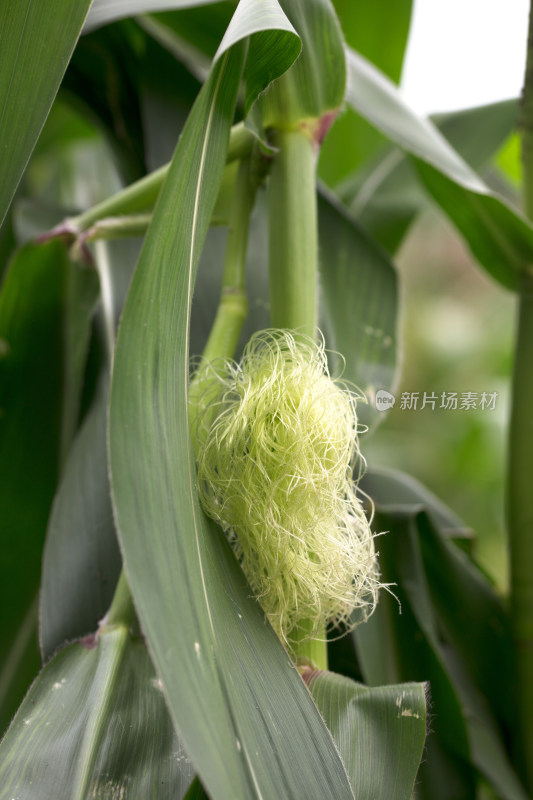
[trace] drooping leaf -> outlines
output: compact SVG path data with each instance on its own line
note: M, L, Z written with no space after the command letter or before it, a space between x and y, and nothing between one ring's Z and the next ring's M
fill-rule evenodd
M53 6L44 0L2 3L0 10L0 29L2 33L0 83L0 135L2 142L0 153L0 173L2 177L0 188L0 225L3 220L55 96L78 37L91 0L55 0Z
M349 77L346 100L349 104L399 146L440 170L465 188L477 192L484 192L486 188L481 180L458 155L428 119L420 117L408 107L402 99L398 89L382 72L359 54L347 47L347 65Z
M397 0L393 3L383 0L369 4L361 0L333 0L333 4L338 15L347 44L371 62L395 83L399 82L410 24L412 0ZM319 175L328 185L332 186L355 169L368 161L386 142L385 137L366 120L347 106L336 121L325 141L320 154Z
M67 646L45 668L33 684L0 746L0 795L2 799L23 797L27 800L70 800L88 797L127 797L131 800L145 800L150 797L172 800L183 798L195 772L183 745L173 726L164 700L162 683L157 679L143 640L120 625L100 631L97 637Z
M428 205L429 199L421 184L411 160L398 148L390 146L383 149L375 158L341 182L335 190L364 228L375 237L391 254L396 251L415 216ZM476 172L482 169L512 131L517 121L517 101L506 101L472 109L436 116L432 119L446 139Z
M59 474L77 424L82 374L87 351L90 321L97 297L98 282L94 271L70 263L63 245L58 241L39 246L29 245L17 253L9 268L0 293L0 341L3 347L0 362L0 520L3 552L0 582L0 603L4 609L9 609L2 626L0 653L8 660L11 646L17 641L17 632L35 599L38 587L42 549L48 516ZM21 697L10 696L9 701L17 705Z
M164 684L168 704L207 791L219 798L242 796L323 797L330 791L340 798L352 796L348 781L330 736L280 644L255 603L229 548L216 527L206 521L198 505L187 420L188 344L188 314L197 263L220 183L242 64L242 52L239 45L219 57L190 114L156 208L127 301L118 339L111 395L110 452L113 498L127 575L156 668ZM286 41L285 22L280 42Z
M531 262L533 255L533 230L526 219L513 210L500 198L491 192L481 179L447 142L430 121L419 117L405 105L394 85L372 65L355 52L348 49L347 62L351 80L348 84L347 100L353 107L397 144L413 156L415 165L426 188L458 228L481 265L498 281L508 288L515 289L519 281L519 275Z
M517 99L511 99L457 111L435 114L430 117L432 121L462 158L476 171L480 171L486 165L516 128L518 124L519 104Z
M331 672L312 671L304 677L313 697L337 744L347 770L357 800L373 800L377 797L410 800L423 751L426 734L426 698L423 684L412 683L379 687L368 687Z

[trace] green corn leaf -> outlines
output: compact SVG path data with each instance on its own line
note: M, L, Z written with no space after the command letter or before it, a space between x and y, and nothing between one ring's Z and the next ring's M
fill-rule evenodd
M430 121L419 117L405 105L394 85L371 64L355 52L347 49L347 63L351 80L348 85L347 100L359 112L393 141L413 156L416 168L425 187L459 229L479 263L498 281L508 288L516 289L520 273L529 268L533 258L533 229L524 217L510 208L503 200L491 192L481 179L447 142Z
M0 151L0 224L2 222L46 118L74 48L90 4L90 0L56 0L52 3L41 0L17 0L17 2L2 2L0 9L0 59L2 66L0 73L0 137L2 144Z
M55 241L41 246L29 245L19 251L9 267L0 294L0 523L3 552L0 580L0 601L2 608L9 609L2 626L0 651L8 669L1 682L2 724L7 723L21 699L4 680L7 673L17 677L12 660L22 645L17 631L27 631L38 588L42 551L48 516L59 475L77 424L81 382L88 344L90 323L97 297L98 281L94 271L70 263L63 243Z
M164 699L161 682L157 678L141 637L132 635L124 626L104 628L97 636L67 646L45 667L30 689L0 746L0 799L5 800L20 797L27 800L84 800L88 797L171 800L184 797L195 771L172 724Z
M312 671L304 677L316 703L334 737L348 772L355 797L359 800L373 800L378 797L399 800L410 800L423 751L426 734L426 701L424 685L412 683L379 687L368 687L331 672Z
M205 519L198 504L187 421L188 345L188 316L197 263L220 183L243 57L240 46L220 55L185 126L149 230L125 308L118 339L112 386L110 420L110 455L113 499L128 579L156 669L163 682L169 708L209 794L216 797L316 797L352 797L347 777L329 734L277 638L265 622L220 531ZM284 29L279 42L287 41Z

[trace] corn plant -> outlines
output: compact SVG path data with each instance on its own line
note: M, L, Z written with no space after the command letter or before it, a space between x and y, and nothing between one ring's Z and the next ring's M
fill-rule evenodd
M397 91L411 14L411 0L364 4L358 0L97 0L7 1L0 8L0 249L3 274L0 296L0 484L2 627L0 797L28 800L103 798L314 798L527 800L533 791L533 554L532 550L531 269L533 258L532 99L527 70L522 115L524 214L486 184L483 169L516 127L519 107L514 100L430 120L416 116ZM378 402L397 387L399 353L397 252L412 222L430 201L458 228L481 269L520 298L510 430L507 530L511 557L510 595L502 598L477 565L462 520L412 477L365 463L365 443L384 416Z

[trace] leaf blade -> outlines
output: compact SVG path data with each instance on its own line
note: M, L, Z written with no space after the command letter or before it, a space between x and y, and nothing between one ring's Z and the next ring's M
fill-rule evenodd
M55 0L53 12L48 2L26 2L2 3L0 10L0 29L2 33L2 69L0 73L0 129L2 141L0 152L0 172L2 179L0 186L0 225L3 220L13 196L48 113L75 45L90 4L90 0ZM52 40L55 46L48 46Z

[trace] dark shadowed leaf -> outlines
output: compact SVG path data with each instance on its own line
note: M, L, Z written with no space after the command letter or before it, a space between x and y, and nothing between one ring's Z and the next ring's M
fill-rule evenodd
M157 169L171 159L179 136L191 107L200 88L200 83L172 54L149 38L146 43L141 72L141 109L144 131L145 158L149 170ZM179 85L179 93L175 90Z
M97 121L104 131L113 149L120 170L124 179L129 182L145 174L144 147L144 135L140 108L139 63L143 48L144 34L133 21L126 20L121 23L95 32L81 38L74 53L61 86L61 97L86 114L91 121Z
M0 292L0 472L0 514L3 554L1 562L0 601L2 608L9 609L2 626L0 653L9 660L10 647L17 641L17 632L35 600L39 582L41 556L48 516L60 471L77 425L81 379L87 351L90 322L97 298L98 282L94 271L69 263L65 247L58 241L39 246L27 246L18 252L11 264ZM11 696L9 700L18 704L20 697Z
M409 512L414 514L422 508L426 511L436 526L443 534L458 538L462 536L470 536L471 532L462 520L444 503L422 484L410 475L394 469L369 467L365 472L361 481L361 487L372 499L377 508L382 512L392 514Z
M99 369L99 382L91 405L69 453L50 516L43 558L40 601L40 641L45 659L49 658L63 643L88 635L95 630L111 603L121 568L121 559L113 521L107 465L106 442L109 356ZM138 242L115 241L98 247L99 268L103 277L105 301L117 325L139 249ZM99 329L103 327L103 319L98 316Z

